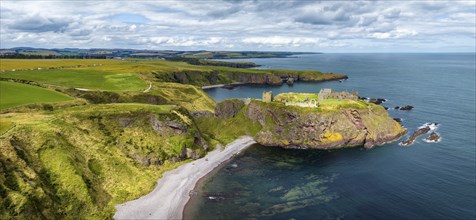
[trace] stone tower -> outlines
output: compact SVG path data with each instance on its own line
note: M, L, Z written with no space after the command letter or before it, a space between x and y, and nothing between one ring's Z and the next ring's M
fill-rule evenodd
M263 92L262 97L262 101L266 103L268 103L272 101L272 91L267 91L269 92Z

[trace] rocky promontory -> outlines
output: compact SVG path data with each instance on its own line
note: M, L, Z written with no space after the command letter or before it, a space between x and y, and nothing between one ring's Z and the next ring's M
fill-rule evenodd
M239 111L244 111L245 118L260 124L262 128L254 137L255 141L266 146L279 146L284 148L319 149L333 149L354 146L363 146L367 148L371 148L376 145L380 145L397 140L406 133L406 130L397 122L390 117L383 107L362 101L356 101L349 104L331 109L322 107L312 108L306 108L294 106L287 106L281 102L273 102L267 103L256 100L252 100L248 105L236 105L237 100L225 100L216 110L216 114L230 116ZM224 113L225 109L231 113Z

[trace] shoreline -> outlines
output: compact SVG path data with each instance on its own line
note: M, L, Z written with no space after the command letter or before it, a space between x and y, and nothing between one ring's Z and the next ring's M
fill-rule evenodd
M227 84L219 84L204 86L199 87L203 90L211 89L216 88L221 88L229 85L232 86L254 85L263 86L281 86L286 83L284 81L280 84L276 84L256 83L246 83L238 82ZM349 77L345 75L342 77L335 78L331 79L315 80L297 80L293 82L295 83L317 83L330 81L334 81L347 80Z
M216 149L210 152L204 157L182 165L174 170L166 172L157 182L156 186L152 192L137 199L121 204L116 205L116 212L113 217L115 219L182 219L185 206L191 198L189 195L190 191L194 190L198 182L204 177L232 157L248 147L256 143L251 136L243 136L230 143L223 149Z
M203 86L201 87L203 90L215 88L219 88L224 87L230 85L230 86L234 86L247 85L247 83L235 82L234 83L226 84L218 84L206 86Z

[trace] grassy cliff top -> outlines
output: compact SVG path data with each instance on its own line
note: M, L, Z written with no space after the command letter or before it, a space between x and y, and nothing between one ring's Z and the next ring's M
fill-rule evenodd
M274 100L278 101L282 101L282 102L286 101L291 102L302 102L302 101L315 99L317 102L318 98L318 94L316 93L295 93L292 92L288 93L281 93L275 96L274 99Z
M341 100L339 99L329 98L325 100L318 101L318 93L281 93L274 97L274 103L295 102L308 102L305 100L316 100L318 104L318 108L311 108L311 107L301 109L304 111L311 111L330 112L337 111L341 109L351 108L354 109L364 109L368 108L383 109L381 106L366 102L362 100L355 100L345 99ZM303 108L301 107L293 107L294 108Z

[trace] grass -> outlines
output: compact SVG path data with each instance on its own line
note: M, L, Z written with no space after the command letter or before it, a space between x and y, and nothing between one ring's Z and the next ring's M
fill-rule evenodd
M315 99L317 102L318 98L318 94L314 93L281 93L274 97L274 100L279 101L285 101L298 102L302 102L306 100L310 100Z
M117 60L95 59L83 59L85 60L77 59L0 59L0 70L8 70L17 69L15 70L24 69L50 68L71 66L84 65L103 65L112 64L121 62Z
M19 71L2 73L0 76L6 78L20 79L61 86L75 88L81 88L95 90L120 91L137 91L146 89L148 85L136 75L131 73L118 73L94 70L78 69L53 69L51 70Z
M159 82L153 84L153 87L150 93L158 95L166 99L171 103L175 103L182 106L186 108L190 111L196 111L207 110L213 112L216 104L214 100L207 95L204 91L194 86L176 83L165 83Z
M303 102L306 100L310 100L315 99L318 103L318 108L303 108L303 110L310 111L328 112L332 112L337 111L341 109L351 108L356 109L365 109L371 106L375 108L379 108L379 106L360 100L351 100L347 99L343 100L329 98L329 99L318 101L318 94L314 93L281 93L274 97L274 100L278 102L290 101L293 102Z
M63 101L72 100L73 98L58 92L34 86L12 82L0 81L0 110L2 110L13 107L21 105L33 103L54 102L58 102Z
M244 135L248 135L253 136L261 130L261 126L258 122L254 122L248 119L246 119L244 114L245 108L244 108L233 118L197 118L196 121L198 127L205 133L209 135L209 138L222 144L225 145L233 141L239 137Z
M321 111L328 112L337 111L343 108L350 109L350 108L357 109L365 109L371 106L379 107L379 106L360 100L346 100L330 99L326 99L328 100L323 100L318 102L319 104L319 108L317 108Z
M0 118L0 135L1 135L5 132L7 131L14 126L14 123L10 121L3 118Z

